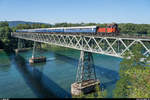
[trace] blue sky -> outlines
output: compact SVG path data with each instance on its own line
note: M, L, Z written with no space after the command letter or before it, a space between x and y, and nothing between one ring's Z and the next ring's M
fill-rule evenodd
M79 23L83 22L86 23L90 22L103 23L109 23L113 22L122 23L136 23L140 24L144 23L146 24L150 24L150 0L0 0L0 21L16 21L16 20L37 22L52 23L50 24L64 22Z

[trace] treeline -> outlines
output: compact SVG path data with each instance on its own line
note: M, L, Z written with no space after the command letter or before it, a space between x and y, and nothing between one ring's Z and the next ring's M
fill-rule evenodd
M129 23L125 24L119 24L118 26L121 33L128 34L150 34L150 24L136 24Z
M20 24L15 27L12 28L17 29L25 29L44 28L59 27L67 27L82 26L89 26L96 25L102 27L106 27L107 24L90 23L73 23L75 24L71 23L55 23L57 24L52 25L54 24ZM119 25L118 23L118 28L119 26L120 33L129 34L150 34L150 24L140 24L124 23L120 23Z
M0 49L4 49L10 51L13 49L17 48L17 39L16 39L12 37L11 36L11 32L14 32L19 29L26 29L43 28L60 27L65 27L82 26L89 26L96 25L101 27L105 27L107 24L91 23L64 23L48 24L36 24L38 23L34 24L19 24L15 27L9 27L9 26L8 22L0 22ZM127 24L123 23L122 23L118 24L118 25L120 32L120 33L127 34L150 34L150 24L139 24L125 23ZM32 42L30 41L25 41L25 45L26 47L30 47L32 46Z
M16 45L13 45L17 43L17 41L14 41L16 40L12 38L11 35L12 30L9 26L7 22L1 22L0 25L0 49L4 49L6 51L11 51L12 47L16 47Z

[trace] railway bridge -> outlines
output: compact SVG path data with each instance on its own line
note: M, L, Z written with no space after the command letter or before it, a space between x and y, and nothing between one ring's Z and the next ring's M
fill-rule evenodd
M18 48L20 48L19 43L20 45L20 40L22 39L34 41L34 43L32 57L33 59L35 56L35 50L36 42L46 43L48 44L60 46L74 49L79 50L81 51L79 60L76 78L75 82L71 85L71 91L72 95L77 95L81 94L81 92L87 93L93 90L95 86L95 85L100 83L98 79L97 81L95 70L93 58L92 53L96 53L101 54L118 57L123 58L123 56L126 52L132 50L130 49L134 48L135 44L141 44L143 49L143 55L144 55L148 56L150 53L150 37L144 36L129 36L125 35L111 36L98 36L93 34L91 35L83 34L77 33L79 34L70 34L58 32L51 32L47 33L41 32L43 33L37 32L12 32L11 35L13 37L18 38Z

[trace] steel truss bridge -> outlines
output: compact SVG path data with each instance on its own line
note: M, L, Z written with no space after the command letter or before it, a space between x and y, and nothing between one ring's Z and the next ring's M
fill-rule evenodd
M74 34L54 33L32 33L18 32L15 32L11 33L12 37L19 38L19 40L22 39L29 40L37 42L46 43L59 46L75 49L81 51L78 67L76 79L76 81L71 87L71 92L76 95L77 95L81 92L78 91L77 93L77 90L82 90L82 88L85 88L87 83L89 84L93 84L93 82L97 82L97 80L95 70L92 53L96 53L101 54L118 57L123 58L123 56L127 51L131 51L132 47L133 49L136 44L141 44L142 48L143 55L149 55L150 53L150 37L146 37L124 36L115 36L117 37L109 36L99 36L93 35L79 34ZM34 52L34 47L33 49L33 54Z
M12 35L14 37L22 39L34 41L38 42L47 43L49 44L61 46L78 50L81 50L89 52L101 54L118 57L122 58L125 52L128 51L133 48L136 43L141 44L145 52L142 54L146 55L149 55L150 53L150 37L148 38L149 37L142 38L144 37L139 38L141 37L106 37L107 36L103 37L102 36L100 37L96 36L78 35L58 34L48 33L28 33L17 32L13 32Z

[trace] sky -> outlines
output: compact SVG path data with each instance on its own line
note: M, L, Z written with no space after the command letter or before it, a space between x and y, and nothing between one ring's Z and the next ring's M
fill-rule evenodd
M51 24L64 22L71 23L82 23L80 22L87 23L93 22L96 23L110 23L114 22L119 23L129 23L146 24L150 24L150 0L0 0L0 21L25 21L40 22L49 23Z

